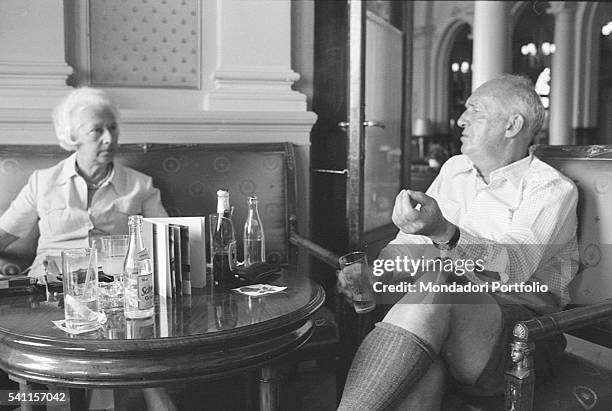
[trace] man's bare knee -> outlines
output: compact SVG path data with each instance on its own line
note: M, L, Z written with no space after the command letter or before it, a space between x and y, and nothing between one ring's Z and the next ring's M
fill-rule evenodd
M441 304L412 304L400 302L394 305L382 321L401 327L426 340L433 347L436 352L439 352L449 330L450 314L450 306Z
M480 375L491 356L496 343L500 337L502 329L501 318L501 311L498 305L493 302L478 304L458 304L452 306L449 332L445 343L441 350L441 354L445 361L449 372L455 379L468 384L474 383Z

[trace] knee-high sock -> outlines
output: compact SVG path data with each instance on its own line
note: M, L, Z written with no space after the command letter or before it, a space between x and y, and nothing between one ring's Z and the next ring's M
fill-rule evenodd
M393 324L381 322L368 334L358 349L349 371L340 406L338 411L367 411L384 410L396 403L403 397L408 389L415 385L426 372L435 359L436 355L432 347L425 341L411 332Z

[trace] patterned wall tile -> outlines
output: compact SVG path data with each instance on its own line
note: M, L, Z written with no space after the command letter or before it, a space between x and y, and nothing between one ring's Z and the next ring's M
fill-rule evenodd
M114 0L94 1L90 0L90 30L91 76L93 85L113 86L198 88L200 83L199 9L197 0Z

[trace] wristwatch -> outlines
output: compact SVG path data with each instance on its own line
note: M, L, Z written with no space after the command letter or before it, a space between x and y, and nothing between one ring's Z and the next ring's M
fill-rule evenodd
M457 244L460 238L460 231L459 227L455 226L455 230L453 235L450 240L442 242L437 242L432 240L435 247L440 250L447 251L452 250Z

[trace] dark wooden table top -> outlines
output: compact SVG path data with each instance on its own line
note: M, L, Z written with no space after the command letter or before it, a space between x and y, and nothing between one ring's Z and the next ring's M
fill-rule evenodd
M57 301L48 301L36 295L6 297L0 298L0 367L12 375L36 382L78 387L109 387L150 386L196 379L205 379L238 372L267 363L298 348L306 342L313 330L311 316L323 303L325 295L321 287L303 276L284 270L281 277L272 284L289 287L283 292L260 297L248 297L226 289L208 286L203 289L193 289L193 295L161 300L156 297L154 318L127 320L121 314L111 315L103 328L93 332L73 336L55 327L51 321L63 319L63 309Z

